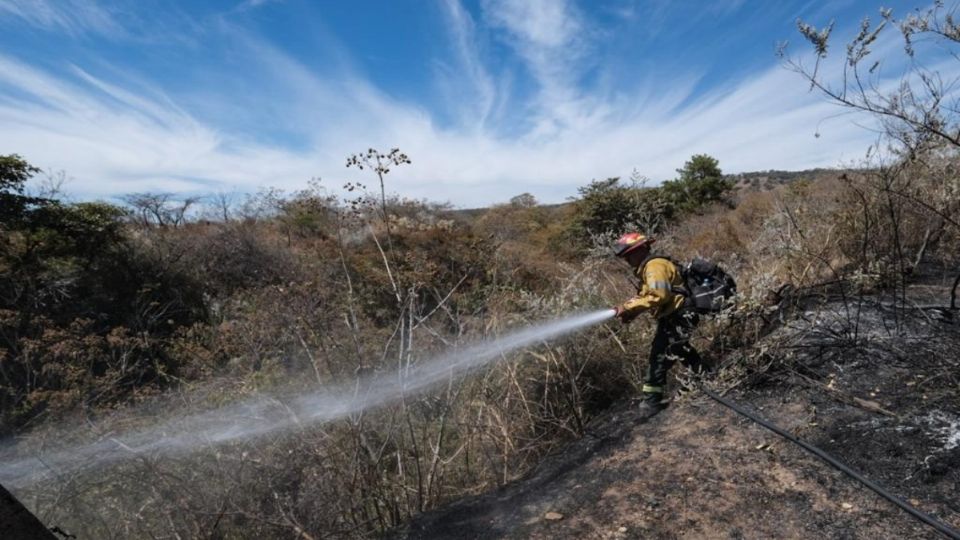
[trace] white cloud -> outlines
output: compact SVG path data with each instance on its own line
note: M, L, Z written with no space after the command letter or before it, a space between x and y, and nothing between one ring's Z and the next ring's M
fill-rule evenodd
M483 4L485 14L493 26L505 30L508 42L522 59L537 82L539 91L531 106L537 115L531 121L534 127L529 136L536 138L555 136L562 129L578 128L595 120L597 115L605 112L603 107L595 100L583 95L578 88L578 82L588 64L591 30L582 13L571 3L565 0L486 0Z
M18 152L39 167L64 170L75 180L65 187L81 197L106 197L141 191L201 192L254 191L263 185L296 190L320 175L328 186L339 187L347 178L373 184L366 172L343 168L346 155L369 148L401 147L414 161L391 172L387 185L403 196L452 201L467 207L502 201L527 190L548 203L563 200L592 179L628 175L635 168L652 179L667 179L694 153L711 153L727 172L831 166L860 157L875 135L853 124L850 117L832 118L839 110L811 92L797 75L776 66L691 99L694 78L681 76L654 86L619 91L616 95L582 89L575 80L590 48L588 24L567 4L488 2L486 8L538 81L539 89L526 107L511 107L509 123L528 126L527 130L500 129L505 102L504 74L494 71L484 57L482 28L456 0L448 0L444 7L456 53L449 80L451 96L468 102L457 124L440 125L430 110L396 99L349 68L349 62L323 73L298 61L263 39L230 34L232 53L243 57L245 72L223 90L204 89L204 99L193 96L170 97L158 88L105 78L95 72L70 66L58 71L46 71L0 54L0 153ZM220 116L250 114L258 128L235 133L229 120L210 113L215 102L228 112ZM258 134L272 129L298 137L297 147ZM269 115L254 109L269 107Z
M15 16L30 25L47 30L59 30L75 36L90 32L112 36L123 35L124 31L111 12L91 0L0 0L0 15Z
M860 155L872 136L843 118L825 122L820 129L824 136L813 138L814 125L837 110L810 94L795 75L775 67L721 95L708 95L686 108L636 95L620 107L596 113L594 120L575 129L559 129L550 137L503 138L477 130L439 129L425 110L395 101L361 79L331 80L317 75L273 49L262 45L256 53L286 94L279 99L289 104L282 121L297 121L312 135L311 147L301 152L245 141L197 120L157 92L135 93L78 70L69 75L52 75L0 55L0 83L13 91L0 92L0 149L19 153L42 167L66 170L76 180L66 188L85 196L107 196L146 190L211 192L223 189L255 190L265 185L294 189L318 175L336 187L346 178L367 180L360 171L343 169L345 156L371 146L385 148L400 146L415 162L390 173L389 183L399 194L472 206L504 200L526 190L546 201L560 201L593 178L627 175L635 167L653 179L668 178L692 153L707 152L718 158L726 171L829 166ZM647 104L639 108L626 106L637 101Z
M448 28L459 65L455 67L442 65L437 76L449 102L459 109L459 124L482 130L498 104L498 89L481 56L480 45L475 22L469 13L458 0L444 0L443 7L449 23ZM504 104L500 99L499 104Z
M190 191L205 187L207 182L219 182L251 189L270 180L274 173L293 170L299 175L309 169L303 158L281 150L232 143L211 127L203 125L170 103L138 97L79 71L76 80L52 76L0 55L0 80L11 91L0 95L0 145L5 151L19 153L32 162L45 167L64 170L77 180L66 189L80 192L85 196L107 196L145 190Z
M574 6L564 0L487 0L483 5L493 22L504 27L522 41L531 46L544 49L557 49L574 45L582 31L582 26Z

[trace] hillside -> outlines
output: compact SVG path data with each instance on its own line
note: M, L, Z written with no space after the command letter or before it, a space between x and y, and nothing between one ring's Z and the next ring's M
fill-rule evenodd
M755 407L950 521L955 453L951 440L956 403L955 324L943 322L950 310L916 310L915 301L944 304L959 261L953 152L931 159L787 182L767 190L737 190L710 156L693 155L676 180L656 189L612 179L590 182L570 204L544 207L528 196L472 214L451 212L445 205L365 194L342 201L317 185L289 195L268 191L214 220L187 220L181 200L141 195L128 208L101 203L74 203L24 195L20 184L35 170L17 155L0 160L14 182L1 195L11 202L0 241L0 377L1 483L47 526L89 538L196 537L367 538L403 530L416 537L472 529L488 535L591 535L615 521L630 534L707 533L710 528L749 537L873 530L852 508L869 508L889 528L913 533L912 524L812 460L697 396L686 398L643 426L628 401L640 393L654 328L645 317L630 325L596 324L555 340L528 331L519 343L509 336L586 314L605 314L636 292L628 267L610 255L611 244L622 231L643 230L655 236L658 251L681 261L705 256L737 276L737 302L699 326L695 345L721 369L706 383ZM775 521L752 505L760 495L777 504L776 494L789 494L791 521ZM924 418L930 433L919 446L885 447L887 440L919 429ZM807 525L802 513L823 508L824 518ZM766 474L772 470L799 487L786 489ZM924 388L920 402L895 389ZM870 420L881 409L903 421ZM880 442L863 450L868 434ZM564 516L547 524L546 511ZM670 516L684 515L680 529Z
M492 0L359 9L254 0L119 9L93 2L0 2L12 52L0 54L0 133L0 290L0 535L95 539L644 538L960 538L960 96L958 11L940 1L903 13L884 8L863 19L856 2L710 6L676 3ZM542 204L533 193L573 195L559 204Z
M746 172L726 176L735 182L735 189L743 191L767 191L798 180L816 180L840 174L845 171L834 169L826 169L821 168L796 171L773 170Z
M732 184L733 190L742 196L741 192L753 192L770 191L799 180L816 181L837 176L845 171L841 169L830 169L819 168L793 171L779 170L757 171L746 172L724 175L723 178ZM467 220L481 218L490 208L465 208L453 210L451 214ZM562 214L563 209L571 206L574 202L537 205L542 210L553 215ZM529 193L514 198L529 196Z
M634 403L622 401L587 426L585 437L550 456L530 475L494 491L417 517L392 538L934 538L938 533L801 448L698 393L684 398L648 421L638 415ZM960 364L954 352L960 345L960 315L945 310L909 308L897 314L877 298L866 298L859 312L859 333L852 342L841 339L851 331L849 305L807 297L784 315L786 322L761 342L781 354L793 353L789 362L759 373L727 392L727 397L822 449L922 510L960 529L960 392ZM949 279L932 277L910 289L908 303L928 306L949 297ZM707 379L706 386L723 383Z

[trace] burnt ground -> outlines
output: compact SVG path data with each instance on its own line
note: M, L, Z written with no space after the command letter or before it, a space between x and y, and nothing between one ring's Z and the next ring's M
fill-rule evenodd
M809 453L698 393L680 400L645 422L631 402L620 402L588 426L586 436L546 460L530 475L490 493L465 499L417 517L392 535L398 538L937 538L939 533ZM936 296L942 303L943 289L911 288L905 307L893 308L889 299L875 298L853 302L834 299L796 311L785 324L763 339L775 351L776 361L726 393L727 397L821 448L920 509L960 529L960 313L914 307Z

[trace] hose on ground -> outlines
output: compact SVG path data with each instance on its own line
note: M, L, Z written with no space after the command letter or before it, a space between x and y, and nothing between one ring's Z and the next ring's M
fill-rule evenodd
M925 523L953 540L960 540L960 531L930 515L915 508L905 501L845 465L821 449L806 442L777 426L759 417L747 410L706 388L701 388L707 396L737 413L807 450L842 472L853 478L862 484L901 508L915 518Z

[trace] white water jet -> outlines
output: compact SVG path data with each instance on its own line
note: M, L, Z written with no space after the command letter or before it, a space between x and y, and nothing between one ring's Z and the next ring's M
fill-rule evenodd
M421 393L439 383L486 365L502 355L528 345L549 340L614 317L614 310L602 310L533 325L495 339L452 351L411 366L402 372L385 372L350 387L329 388L297 396L285 404L272 397L259 397L220 408L167 421L155 427L110 436L93 443L63 449L37 457L20 458L0 464L0 483L10 488L25 488L51 477L95 468L143 455L173 455L216 444L253 438L310 424L324 423Z

